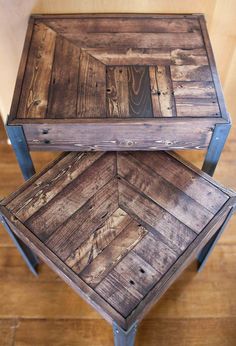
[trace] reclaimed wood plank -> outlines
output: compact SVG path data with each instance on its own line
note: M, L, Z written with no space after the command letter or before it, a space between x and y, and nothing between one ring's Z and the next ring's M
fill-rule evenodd
M96 153L89 154L87 153L70 153L70 154L61 159L52 169L48 170L44 174L34 181L34 182L30 187L20 194L8 204L8 208L17 215L18 218L23 222L29 218L41 208L48 203L59 193L74 180L80 176L84 172L95 162L102 156L102 154Z
M47 112L47 118L75 118L77 115L77 93L78 77L79 63L80 49L61 36L57 36L56 41L54 57L50 87L49 92L49 96Z
M147 117L151 117L153 116L151 100L150 87L150 83L149 76L148 67L144 66L128 66L128 78L129 100L129 115L136 118L141 116Z
M128 316L141 300L142 296L137 290L133 289L129 291L125 290L123 285L122 278L114 273L112 274L108 274L95 289L97 293L101 295L101 297L106 297L108 303L120 313L124 318Z
M106 89L107 117L129 117L129 100L128 81L128 77L127 68L122 66L118 67L114 66L111 66L106 68Z
M71 33L76 36L78 32L95 33L104 33L108 32L112 33L121 32L127 33L134 32L144 32L148 33L161 32L191 32L195 31L200 30L200 26L198 20L195 18L186 18L180 19L176 18L172 19L170 18L166 19L160 18L136 18L128 17L130 18L121 17L116 19L107 17L101 18L94 17L92 18L85 18L73 19L73 18L68 21L68 19L47 19L46 23L51 27L62 35L66 35L67 33Z
M115 157L113 153L103 156L81 174L45 205L43 206L24 223L41 239L47 238L60 224L64 222L85 203L101 188L109 182L115 176ZM90 183L92 179L93 184ZM80 193L76 190L79 189Z
M132 189L125 181L120 181L118 185L119 191L119 205L124 210L141 224L149 231L153 233L155 237L159 237L163 242L178 254L180 254L192 241L197 235L189 228L154 202Z
M156 64L165 65L169 65L173 63L170 54L170 49L162 49L162 50L155 48L134 48L130 47L128 48L118 48L114 49L110 48L86 48L86 52L103 63L107 65L117 66L142 65L158 65Z
M107 299L110 304L125 317L135 308L137 304L159 279L162 274L159 273L140 257L131 251L131 252L124 257L115 267L99 284L96 288L96 291L102 296Z
M219 210L230 197L219 188L208 181L199 173L195 172L184 165L175 158L163 152L160 151L149 155L143 152L135 152L131 154L139 161L146 165L151 169L156 172L166 180L172 184L177 187L212 213L216 214Z
M52 69L53 60L56 37L56 32L45 25L41 23L35 25L26 68L19 105L17 113L17 118L44 118L46 115L48 100L48 94Z
M180 66L170 66L171 73L171 77L173 81L200 81L205 82L212 81L212 76L210 68L208 65L199 66L191 65L182 65Z
M118 194L116 181L113 179L101 189L79 209L73 214L48 237L45 243L50 248L64 261L70 256L73 255L74 251L84 243L95 232L106 222L118 207Z
M157 69L157 78L158 90L159 102L161 110L161 113L163 117L171 117L176 116L176 112L175 103L173 95L173 89L170 72L170 67L168 66L158 66Z
M125 289L129 291L132 287L144 297L147 293L160 278L161 274L156 270L147 262L134 251L135 247L112 269L112 271L108 274L111 275L115 272L118 278L123 278L122 282Z
M199 98L216 99L216 95L215 88L213 82L183 82L185 81L175 82L174 80L173 85L174 95L177 102L179 98Z
M208 65L208 59L205 48L189 49L179 49L181 48L173 50L170 52L171 61L170 65L174 64L175 65Z
M148 150L153 150L196 149L200 149L207 148L210 142L212 134L212 128L215 126L216 118L208 117L188 120L180 117L159 117L157 122L155 118L130 118L117 120L108 118L104 119L94 119L93 122L88 122L88 119L81 120L77 123L73 123L71 118L71 124L67 123L60 123L58 119L56 124L50 123L50 131L47 136L51 144L45 144L45 137L42 133L45 126L44 124L24 124L24 130L27 135L29 148L33 150L81 151L89 151L93 150L100 151L109 151ZM221 122L221 118L217 116L217 121ZM65 131L69 134L65 140Z
M73 271L78 273L81 271L99 255L103 251L105 247L109 245L122 230L131 222L131 218L122 209L118 208L100 227L97 227L95 231L72 253L70 255L66 260L66 264L71 267Z
M161 239L156 239L154 235L150 233L148 233L136 246L132 251L137 254L142 258L158 272L164 274L175 261L177 258L177 254L172 250L164 243L159 240Z
M78 92L77 109L77 117L89 117L87 118L95 117L99 117L101 118L106 116L106 87L105 83L106 79L106 70L105 65L85 52L80 53L79 68Z
M75 35L69 32L63 35L80 47L87 48L104 48L112 46L114 48L122 48L126 47L141 48L169 48L171 49L180 48L180 41L181 43L181 48L186 49L203 48L203 42L201 33L196 31L192 33L122 33L118 32L114 33L86 33L80 32Z
M221 115L218 103L216 99L210 99L212 100L195 98L193 99L187 98L180 99L182 98L180 98L176 100L176 105L177 115L179 116L186 117L190 116L191 117L205 117L209 116L210 117L220 117Z
M89 286L94 287L98 285L99 283L116 264L137 244L143 237L147 232L144 228L135 221L131 221L127 227L105 248L103 252L94 259L79 275Z
M157 67L155 66L150 66L149 69L150 86L151 90L151 95L152 105L153 115L154 117L158 117L162 116L160 101L159 96L159 91L157 73Z
M151 170L139 160L135 160L132 155L126 154L120 154L118 157L118 172L119 176L126 180L140 192L147 196L172 215L195 232L199 234L212 218L215 215L209 211L174 185L170 183L152 170Z

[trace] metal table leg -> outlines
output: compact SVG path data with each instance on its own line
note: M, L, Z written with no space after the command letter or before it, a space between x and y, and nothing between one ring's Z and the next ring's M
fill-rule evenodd
M17 159L23 175L24 179L27 180L35 174L35 170L30 154L22 126L8 126L7 124L6 129L7 133L10 140L13 148L15 152ZM29 248L12 232L10 227L3 220L5 227L7 231L11 237L26 263L33 274L37 275L36 267L39 262L37 258Z
M213 175L223 149L231 127L230 123L225 124L217 124L214 130L210 144L208 148L207 152L202 169L203 171L212 176ZM202 270L209 256L216 244L225 227L226 222L204 247L199 254L197 258L199 263L198 271Z
M7 125L6 128L7 133L10 140L13 148L15 152L19 165L23 175L24 179L27 180L32 177L35 173L35 170L30 154L22 126L12 126Z
M135 323L131 326L129 330L127 331L124 330L120 327L114 322L113 325L114 344L116 346L134 346L135 344L135 339L137 328L137 323Z
M227 217L224 222L220 228L217 232L204 247L201 251L197 257L199 264L198 268L198 272L200 272L204 267L208 258L213 250L216 244L223 232L231 216L234 211L234 208L232 208L227 216Z
M20 253L25 262L32 273L36 276L38 276L37 270L36 270L38 263L38 259L31 250L30 248L29 248L14 234L6 220L2 215L0 215L0 219L6 230L10 236Z

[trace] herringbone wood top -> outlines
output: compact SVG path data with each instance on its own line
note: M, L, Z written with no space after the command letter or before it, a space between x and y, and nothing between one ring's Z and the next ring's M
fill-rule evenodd
M109 322L114 320L124 328L128 327L133 320L140 319L143 315L165 291L180 271L187 265L189 261L224 221L235 202L235 194L217 185L213 180L203 173L186 165L174 156L163 152L145 153L97 153L71 153L62 155L46 169L26 183L14 194L2 202L1 211L8 220L17 234L25 241L74 288L90 303L102 313Z

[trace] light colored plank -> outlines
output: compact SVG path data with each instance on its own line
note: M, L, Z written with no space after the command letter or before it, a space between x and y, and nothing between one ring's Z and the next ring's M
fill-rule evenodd
M150 66L149 69L150 86L151 90L151 96L152 102L153 116L156 117L162 116L161 108L160 104L159 93L158 82L157 71L157 67L155 66Z
M102 253L95 258L80 274L83 280L87 282L90 286L95 287L119 261L140 241L147 232L144 228L135 221L131 221L129 225L107 246Z
M83 270L85 266L92 262L103 250L131 221L131 219L122 209L118 208L105 222L101 227L96 228L95 232L91 234L91 236L86 239L83 244L79 247L67 258L66 263L69 267L72 267L73 271L78 273Z
M171 72L171 76L173 81L200 81L205 82L212 81L212 77L210 68L208 65L202 66L188 65L182 65L180 66L170 66Z
M161 111L163 117L171 117L176 115L175 102L174 104L173 90L171 78L170 73L170 67L168 66L158 66L157 69L157 76L158 90L159 100Z
M128 83L128 79L127 68L122 66L118 67L110 66L112 67L107 67L106 74L106 91L107 113L107 117L129 117Z

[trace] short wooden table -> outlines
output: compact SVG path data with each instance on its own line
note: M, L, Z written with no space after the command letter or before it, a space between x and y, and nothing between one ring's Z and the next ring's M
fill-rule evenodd
M30 155L30 150L68 151L103 151L197 149L207 149L203 170L212 176L230 129L230 119L225 106L213 55L203 15L195 14L184 15L130 14L87 14L85 15L34 15L30 19L10 113L7 123L7 131L25 179L31 178L35 171ZM27 255L23 249L32 271L35 271L33 254ZM21 246L15 238L18 247L22 250Z
M162 152L140 152L118 153L111 152L77 153L72 152L61 156L42 172L34 176L17 191L1 203L0 211L5 224L89 303L103 315L105 319L113 325L115 346L133 346L137 325L145 314L162 295L180 273L185 268L212 236L223 230L236 205L236 193L220 186L209 176L181 161L178 157Z

